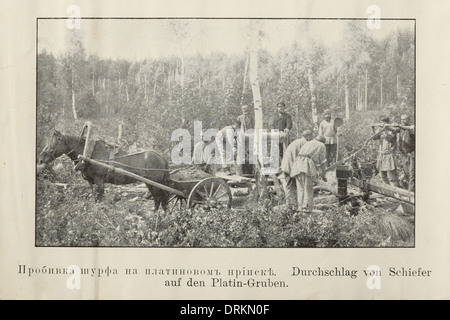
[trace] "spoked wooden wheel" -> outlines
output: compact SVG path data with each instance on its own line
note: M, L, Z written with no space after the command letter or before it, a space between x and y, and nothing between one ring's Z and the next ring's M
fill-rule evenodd
M228 185L223 179L215 177L209 177L198 182L191 191L188 198L187 205L189 209L195 206L199 206L205 208L231 208L232 198L230 187Z
M174 210L182 210L186 208L187 206L187 202L186 198L179 195L172 195L169 199L169 203L168 208L170 213L171 212Z

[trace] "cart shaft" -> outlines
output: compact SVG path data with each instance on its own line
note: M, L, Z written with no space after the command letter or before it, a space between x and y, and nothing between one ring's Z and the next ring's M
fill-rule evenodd
M153 186L158 188L169 192L180 196L185 197L185 194L181 191L171 188L165 185L159 183L152 180L147 179L138 175L123 169L112 166L89 158L81 155L80 154L79 158L89 163L96 165L101 166L109 170L135 179L142 182Z

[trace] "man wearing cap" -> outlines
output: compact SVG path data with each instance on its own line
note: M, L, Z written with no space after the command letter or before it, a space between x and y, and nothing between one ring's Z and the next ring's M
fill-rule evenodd
M401 116L401 122L398 126L398 149L401 153L402 164L406 180L408 181L408 191L414 191L415 185L415 126L410 124L410 118L406 113Z
M297 189L297 196L298 212L301 213L312 210L314 202L313 201L314 190L313 189L314 183L318 181L319 176L326 182L326 148L324 143L326 139L322 136L317 136L316 138L307 142L301 147L290 174L291 178L295 177Z
M195 144L194 148L193 155L191 162L191 165L195 165L201 170L210 173L212 172L211 165L213 165L221 162L221 158L216 154L216 150L218 150L215 139L213 135L209 141L204 141L203 139Z
M327 165L330 166L335 161L337 149L337 129L335 126L333 121L331 121L331 111L327 108L323 113L324 121L323 119L319 126L318 135L325 137L325 144L327 156Z
M251 116L249 112L249 108L246 104L241 107L242 114L237 117L236 124L236 128L241 130L245 132L246 130L250 129L254 129L254 120L253 116Z
M301 148L306 142L312 140L314 134L309 130L305 130L302 134L302 138L294 140L286 149L283 156L281 164L281 169L283 177L282 176L281 180L285 193L285 199L287 204L297 204L296 185L295 178L291 178L291 174L294 163Z
M394 154L396 147L396 128L388 125L390 121L389 117L385 116L381 116L380 120L381 124L376 130L374 126L372 126L372 131L377 134L373 139L375 140L379 140L380 144L379 149L379 155L377 161L377 168L379 171L382 179L384 183L389 184L396 187L400 187L399 186L397 171L397 167L395 159Z
M292 128L292 119L291 115L286 112L286 107L284 102L279 102L276 106L276 114L273 120L272 125L272 129L279 130L277 131L282 132L286 134L287 143L280 143L279 146L279 150L280 159L282 159L284 150L289 143L288 136L289 138L289 132Z

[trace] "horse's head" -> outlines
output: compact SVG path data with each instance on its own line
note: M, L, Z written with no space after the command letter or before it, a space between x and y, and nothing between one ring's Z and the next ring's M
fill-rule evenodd
M55 129L53 129L50 135L47 139L46 144L39 156L38 161L39 164L46 164L54 160L60 156L68 151L68 147L65 141L63 134Z

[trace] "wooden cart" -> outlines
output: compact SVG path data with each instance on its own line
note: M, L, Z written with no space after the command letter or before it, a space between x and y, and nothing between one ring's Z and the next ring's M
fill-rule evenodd
M172 210L175 208L190 208L199 206L206 208L231 208L232 200L232 195L230 187L223 178L207 174L203 179L177 180L171 176L167 184L163 184L150 180L130 171L81 155L78 157L84 161L91 164L101 166L112 172L130 177L136 180L144 183L164 190L170 193L169 209Z

